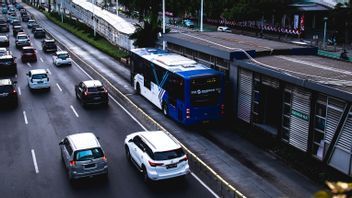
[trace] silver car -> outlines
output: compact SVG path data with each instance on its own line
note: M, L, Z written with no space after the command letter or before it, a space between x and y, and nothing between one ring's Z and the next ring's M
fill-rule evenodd
M59 143L61 151L62 159L65 165L69 179L71 180L80 178L93 176L98 175L103 175L107 176L108 172L108 168L107 159L105 154L97 138L93 133L87 132L85 133L78 133L70 135L66 137Z

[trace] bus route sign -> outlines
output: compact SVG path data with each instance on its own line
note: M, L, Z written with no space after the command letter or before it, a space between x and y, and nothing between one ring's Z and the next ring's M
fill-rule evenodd
M308 115L301 112L297 111L293 109L292 108L291 115L292 115L303 120L308 121L309 116Z

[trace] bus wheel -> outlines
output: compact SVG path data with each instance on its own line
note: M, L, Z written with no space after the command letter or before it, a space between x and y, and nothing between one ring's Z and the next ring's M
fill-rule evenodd
M141 95L141 92L139 83L137 83L136 87L136 91L138 95Z
M163 103L162 110L164 115L167 116L168 115L168 111L166 103Z

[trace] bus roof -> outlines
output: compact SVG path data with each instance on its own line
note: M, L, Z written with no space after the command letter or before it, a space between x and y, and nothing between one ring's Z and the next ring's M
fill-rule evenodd
M166 69L167 70L185 77L189 76L198 75L216 74L220 73L204 65L200 64L193 60L175 53L171 53L164 50L159 49L155 48L139 48L135 49L132 49L131 52L149 61L154 64Z

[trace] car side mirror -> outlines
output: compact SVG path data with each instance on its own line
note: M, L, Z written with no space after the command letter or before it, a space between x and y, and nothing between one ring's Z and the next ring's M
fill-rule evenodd
M133 139L131 139L127 141L131 143L132 141L133 143Z
M64 144L62 140L60 143L59 141L59 145L63 145Z
M17 83L17 81L13 81L13 84L16 85Z
M100 140L100 137L99 136L95 137L99 140Z

